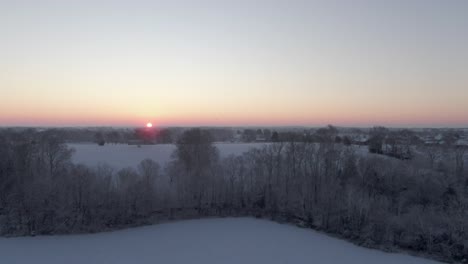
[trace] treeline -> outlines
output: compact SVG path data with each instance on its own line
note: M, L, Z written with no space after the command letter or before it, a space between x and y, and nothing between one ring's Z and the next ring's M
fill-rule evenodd
M179 137L172 161L163 168L152 160L143 160L137 169L129 168L117 171L105 166L91 168L70 163L72 152L55 133L4 133L0 135L0 234L9 236L85 232L95 232L174 219L210 216L257 216L293 223L335 234L365 246L393 250L403 249L449 261L466 261L468 257L468 185L467 169L462 166L466 153L459 148L421 147L419 157L412 160L400 160L374 155L358 155L353 147L329 141L318 143L296 141L292 136L289 141L267 144L259 149L253 149L241 155L221 158L209 131L191 128Z

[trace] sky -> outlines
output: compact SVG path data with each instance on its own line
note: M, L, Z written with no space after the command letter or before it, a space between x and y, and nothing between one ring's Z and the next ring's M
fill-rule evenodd
M0 126L137 126L152 122L155 126L244 125L279 126L285 125L318 126L329 124L348 126L468 127L468 0L380 0L274 1L244 0L228 1L216 0L132 1L0 0Z

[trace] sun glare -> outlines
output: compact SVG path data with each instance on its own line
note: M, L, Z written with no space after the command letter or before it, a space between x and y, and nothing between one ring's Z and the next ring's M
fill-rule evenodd
M152 123L148 122L146 125L146 127L151 128L153 126Z

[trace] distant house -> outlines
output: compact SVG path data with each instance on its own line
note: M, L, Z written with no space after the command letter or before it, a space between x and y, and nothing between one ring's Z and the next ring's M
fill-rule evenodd
M443 143L443 138L442 134L439 134L435 135L425 135L419 138L425 143L423 144L430 145L441 145L439 144Z
M368 143L369 137L368 135L360 134L358 135L353 135L351 138L353 142L353 144L360 145L367 145Z
M458 146L467 146L468 148L468 139L460 139L456 141L455 145Z
M235 142L241 142L242 140L242 134L238 132L239 133L235 133L232 140L230 141Z

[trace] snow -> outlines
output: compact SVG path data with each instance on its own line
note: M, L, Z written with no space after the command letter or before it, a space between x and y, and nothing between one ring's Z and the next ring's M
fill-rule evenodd
M117 170L128 167L132 167L136 168L141 161L148 158L153 159L163 166L170 161L171 155L176 148L174 144L141 145L141 148L135 145L119 144L108 144L101 146L91 143L75 143L67 145L76 150L72 158L73 163L81 163L90 166L96 166L100 164L106 164ZM221 157L225 157L231 154L239 155L253 148L260 148L270 143L214 143L218 149ZM353 146L356 154L362 156L375 155L384 159L385 156L369 153L367 146Z
M153 159L162 165L166 164L170 159L172 153L175 149L175 145L171 144L145 145L139 147L135 145L117 144L107 144L103 146L87 143L89 144L68 144L68 146L74 148L76 151L71 159L75 163L81 163L90 166L95 166L101 164L107 164L116 169L120 169L128 167L135 167L143 160L147 158ZM218 148L222 158L231 154L239 155L247 151L252 148L263 146L266 143L217 143L216 145Z
M336 264L346 263L351 264L395 264L428 264L437 262L404 254L388 253L359 247L348 242L327 236L309 229L304 229L289 225L251 218L222 218L220 219L210 219L182 221L97 234L33 237L11 238L0 238L0 262L12 264L35 263L60 264L64 263L73 264L91 263L108 264L138 263L203 264L219 263L234 264L244 263L267 264L301 263Z
M175 149L175 144L142 145L139 147L135 145L119 144L107 144L103 146L99 146L91 143L75 143L67 145L76 150L72 158L73 163L81 163L90 166L95 166L101 164L107 164L117 170L128 167L132 167L136 168L141 161L148 158L153 159L163 166L170 161L171 155ZM253 148L260 148L270 143L216 143L215 145L218 149L221 157L225 157L231 154L239 155ZM367 146L359 146L355 145L353 147L357 155L363 156L374 155L385 159L385 156L369 153Z

